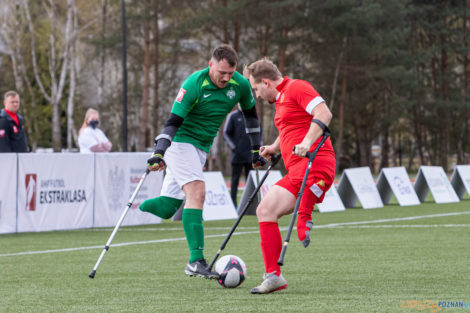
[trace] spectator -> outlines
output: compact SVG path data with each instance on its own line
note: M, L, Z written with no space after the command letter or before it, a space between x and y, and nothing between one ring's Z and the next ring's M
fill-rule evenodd
M244 169L245 173L245 182L247 181L249 173L252 167L252 156L250 140L246 132L246 127L244 117L239 105L238 105L236 110L229 114L224 128L224 139L232 150L231 159L232 172L231 179L231 198L236 208L237 206L237 196L239 180Z
M79 131L79 135L78 139L80 151L80 153L107 152L111 151L112 143L108 139L102 130L98 129L99 121L99 113L95 109L89 108L86 113L83 124Z
M0 115L0 152L28 152L27 139L24 127L23 117L18 113L17 113L20 107L20 99L19 94L15 91L9 91L4 94L4 104L5 108L1 110Z

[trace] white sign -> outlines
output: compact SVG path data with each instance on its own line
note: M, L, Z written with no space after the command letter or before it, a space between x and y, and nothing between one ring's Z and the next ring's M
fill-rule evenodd
M418 173L414 187L420 201L423 202L425 199L429 190L430 190L436 203L444 203L459 202L459 199L448 179L442 167L438 166L421 166Z
M18 232L41 231L89 228L93 226L93 214L94 160L94 155L67 154L52 154L18 154L19 165L18 188Z
M334 183L328 190L326 193L322 203L318 203L317 205L320 212L323 213L327 212L344 211L345 207L340 198L335 186L334 187Z
M456 192L456 193L460 200L463 198L465 191L470 195L470 165L457 165L455 169L451 178L451 184Z
M364 209L383 207L382 201L375 184L369 167L359 167L361 168L346 169L342 174L338 188L338 192L343 203L347 207L355 207L358 198Z
M204 172L205 186L206 192L203 210L203 220L213 220L234 219L238 217L223 177L221 172Z
M380 173L378 179L377 184L377 188L384 204L388 204L393 193L401 206L417 205L421 204L412 185L410 181L407 173L405 167L394 167L392 168L383 168Z
M16 232L17 214L17 153L1 153L0 171L1 175L0 176L0 233L12 233Z
M120 217L126 208L129 201L146 169L147 160L149 157L149 153L104 153L102 154L95 154L96 158L96 177L94 221L94 227L110 227L116 225ZM137 195L127 213L122 225L136 225L161 223L161 219L150 213L140 211L139 207L141 203L147 199L159 196L163 180L163 172L150 172L147 176Z
M247 204L249 199L258 185L256 174L256 170L251 170L249 176L242 194L240 202L238 208L238 214L240 214ZM266 178L259 191L260 196L261 194L261 199L267 194L271 187L277 183L282 177L282 173L278 170L271 170ZM256 209L259 203L257 194L255 195L251 203L247 209L245 214L249 214L252 215L256 214ZM266 170L259 170L259 177L260 183L266 174Z

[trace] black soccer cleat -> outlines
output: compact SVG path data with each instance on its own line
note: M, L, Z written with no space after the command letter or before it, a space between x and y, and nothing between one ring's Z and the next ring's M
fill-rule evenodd
M186 266L185 271L186 275L203 277L207 279L217 279L219 278L219 274L217 272L208 270L207 268L208 266L205 259L201 259L192 263L188 263Z

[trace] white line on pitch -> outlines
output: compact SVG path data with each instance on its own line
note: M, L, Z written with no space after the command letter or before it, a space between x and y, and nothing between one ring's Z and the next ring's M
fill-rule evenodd
M439 227L446 228L453 228L466 227L470 227L470 224L435 224L431 225L427 224L409 224L407 225L353 225L337 226L334 228L343 228L352 229L365 228L363 229L372 228L441 228Z
M161 228L157 227L135 228L123 228L118 231L129 231L133 232L138 231L180 231L183 229L182 226L180 227L169 227ZM86 229L82 231L110 232L114 229L112 228L100 228L98 229ZM207 226L203 228L206 230L230 230L232 226L222 227L207 227ZM257 225L252 227L237 227L238 230L242 229L251 230L258 229Z
M314 226L315 229L324 228L328 228L341 227L355 225L401 221L429 218L453 216L460 215L470 214L470 211L462 211L464 212L459 212L436 214L428 215L397 218L373 220L367 221L336 223ZM0 254L0 257L25 255L42 254L83 250L96 249L103 248L103 244L99 246L92 246L71 248L47 250L35 251L31 251L12 253ZM187 240L184 236L179 238L172 238L156 240L142 241L131 242L112 244L110 248L116 247L142 244L161 243ZM258 229L253 231L235 232L232 235L241 235L258 233ZM226 237L228 234L217 234L215 235L208 235L204 237L206 238ZM287 230L287 227L282 227L281 231Z

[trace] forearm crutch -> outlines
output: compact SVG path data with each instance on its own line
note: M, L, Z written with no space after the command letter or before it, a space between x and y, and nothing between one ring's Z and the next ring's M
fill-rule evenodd
M316 155L319 150L326 140L330 135L329 129L323 123L324 130L322 126L323 132L323 137L315 149L312 153L307 153L306 156L309 160L302 184L298 194L296 202L287 234L285 238L281 253L277 263L278 265L282 266L284 262L284 258L286 251L297 215L301 200L306 184L308 176L310 170Z
M121 225L126 215L141 187L146 177L149 173L150 171L147 169L146 171L141 177L139 182L126 207L113 231L106 244L104 248L93 269L88 276L93 279L100 264L104 256L109 249L110 246L112 241Z
M217 253L210 264L207 269L211 270L222 251L225 247L235 230L239 224L242 218L245 214L248 208L256 196L267 177L270 171L278 162L281 156L280 154L271 157L271 163L262 178L258 185L249 198L236 221L225 239L217 252Z

